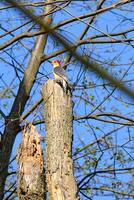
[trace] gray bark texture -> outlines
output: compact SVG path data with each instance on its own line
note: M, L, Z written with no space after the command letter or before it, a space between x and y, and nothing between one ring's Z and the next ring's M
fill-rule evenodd
M43 153L41 145L41 138L35 127L31 124L30 124L25 128L23 132L23 137L18 153L17 158L19 166L18 171L18 183L17 188L18 196L19 200L44 200L45 198L45 175Z
M45 116L46 138L46 174L47 184L49 196L49 200L76 200L77 188L75 180L73 173L73 163L71 155L72 147L72 107L71 94L69 90L65 92L59 83L53 80L49 80L43 87L42 91L45 105Z

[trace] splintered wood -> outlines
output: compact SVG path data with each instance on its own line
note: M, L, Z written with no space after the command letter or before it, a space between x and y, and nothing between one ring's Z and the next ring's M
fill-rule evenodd
M44 166L43 153L42 149L41 144L40 145L41 140L40 136L35 127L31 124L30 124L24 129L23 134L23 136L21 144L19 148L17 158L19 166L18 175L18 187L17 192L18 190L18 196L20 200L40 200L44 199L45 195L45 183Z

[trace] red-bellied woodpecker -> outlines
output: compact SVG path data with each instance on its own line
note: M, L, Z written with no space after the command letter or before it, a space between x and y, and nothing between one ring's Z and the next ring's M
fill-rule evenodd
M68 87L68 79L65 73L65 71L61 65L61 60L54 60L51 62L53 66L53 72L55 80L61 84L62 84L62 85L64 92L66 92Z

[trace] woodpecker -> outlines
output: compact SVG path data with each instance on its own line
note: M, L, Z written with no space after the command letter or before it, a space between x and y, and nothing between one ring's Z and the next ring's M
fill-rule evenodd
M68 79L65 73L65 71L61 65L61 60L54 60L51 62L53 67L53 71L54 77L56 81L57 82L62 85L64 92L66 92L68 88Z

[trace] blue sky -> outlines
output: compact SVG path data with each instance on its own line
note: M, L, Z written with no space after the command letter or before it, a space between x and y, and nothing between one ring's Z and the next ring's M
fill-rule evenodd
M103 67L108 70L110 74L118 78L122 77L126 70L130 65L126 66L125 64L130 63L133 58L133 50L132 46L124 44L89 44L83 47L85 55L91 55L91 58L105 62ZM19 42L23 42L11 47L7 47L5 52L1 51L0 56L1 66L0 71L0 75L4 81L0 80L0 92L7 88L5 87L11 86L14 93L17 94L19 79L15 79L16 75L12 66L6 63L7 61L14 65L23 71L26 69L35 38L25 38ZM85 38L95 34L101 34L100 31L111 33L123 31L125 29L133 28L133 20L132 22L133 13L128 11L131 9L132 3L128 5L124 6L127 11L121 11L118 9L102 14L97 17L93 26L101 31L94 30L94 28L90 28ZM75 102L74 113L78 115L89 113L114 89L107 86L107 90L102 87L87 89L83 91L78 89L74 93L73 101ZM89 120L82 124L82 123L74 122L74 147L79 148L93 141L95 137L89 124L94 128L96 136L99 137L118 126L119 125L108 124L94 120ZM100 107L103 112L111 112L127 114L129 113L133 116L132 110L133 110L133 102L128 97L118 90L116 90L112 96ZM91 72L82 73L83 69L79 63L75 62L68 66L67 73L70 81L75 82L80 70L80 79L77 85L81 85L85 80L87 84L101 84L107 82ZM27 104L26 111L36 102L41 95L40 88L41 90L42 84L47 80L46 73L49 78L53 78L51 65L47 62L41 64L38 76L38 80L32 90L30 100ZM10 9L7 11L1 11L0 19L0 23L6 30L11 29L25 22L27 19L15 10ZM83 22L78 23L74 22L71 26L67 25L63 27L61 32L70 42L75 42L85 26L86 26ZM85 8L81 10L80 7L82 3L77 1L73 6L70 6L66 9L73 15L78 15L89 12L91 7L95 7L95 3L92 1L84 3ZM117 142L120 145L129 140L127 133L126 135L127 128L112 134L112 141L116 146ZM0 105L5 113L8 114L11 108L14 99L13 95L12 98L0 99ZM62 47L50 38L48 40L47 47L44 54L48 54L61 48ZM108 152L104 151L104 156L97 169L102 169L107 160L114 151L117 152L121 149L118 147ZM70 18L69 14L66 14L64 10L62 12L55 14L53 22L54 24L66 19ZM41 118L43 111L39 112L39 110L43 109L43 104L27 120L32 121ZM18 144L22 138L19 133L14 146L13 155L15 155ZM128 72L128 73L123 80L133 79L133 66ZM8 36L0 38L0 44L12 38L12 36ZM111 200L115 197L106 197L98 195L100 196L94 196L94 200L109 198ZM14 34L19 34L29 27L29 25L14 32ZM44 127L42 125L37 127L44 136ZM86 104L80 97L83 97L88 99L90 103ZM63 54L57 58L64 59L66 54ZM85 159L80 159L79 163L81 166ZM22 79L23 75L19 70L20 79ZM17 62L13 61L11 56L15 57ZM3 121L1 121L1 130L3 130ZM133 126L130 130L130 132L133 136ZM127 176L124 175L120 177L125 180ZM5 32L0 28L0 35ZM132 33L128 33L127 36L132 37ZM111 67L113 60L116 65ZM82 53L82 49L78 49L78 52ZM132 83L129 87L133 88L133 81ZM117 161L116 166L120 165ZM99 153L94 156L98 157ZM113 161L111 158L110 165ZM110 2L106 2L105 6ZM132 104L128 106L128 102ZM95 106L91 106L92 102ZM134 155L132 151L130 155ZM7 86L3 83L6 82ZM89 170L85 171L85 173Z

